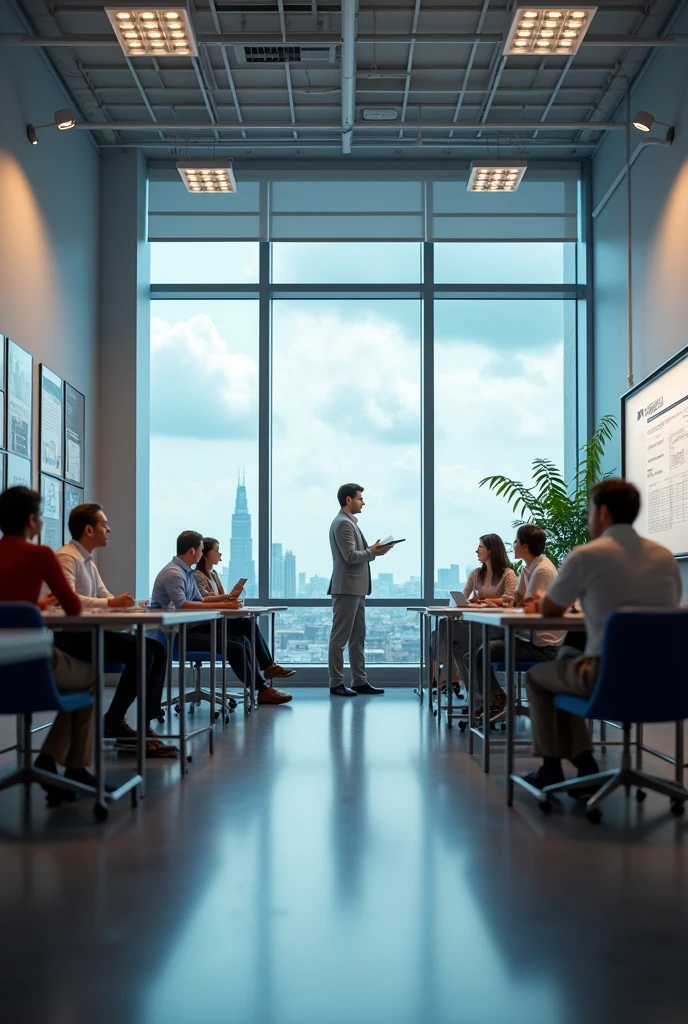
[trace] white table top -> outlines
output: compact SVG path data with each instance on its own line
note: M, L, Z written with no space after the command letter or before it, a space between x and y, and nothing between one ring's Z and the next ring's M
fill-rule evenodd
M466 606L433 606L423 607L418 606L407 608L407 611L424 612L430 615L460 618L467 612L482 612L486 614L492 614L505 611L503 608L497 607L471 608Z
M8 665L26 662L45 657L50 657L53 649L53 641L52 636L48 630L39 628L33 629L0 629L0 665Z
M250 605L243 606L239 609L230 609L221 607L217 609L221 617L226 618L256 617L265 614L270 614L288 610L288 606L255 606Z
M544 616L538 613L527 613L520 609L509 609L498 608L494 609L460 609L469 615L471 621L498 627L543 630L585 630L585 619L583 615L578 613L568 613L560 617Z
M199 611L186 610L170 611L163 609L142 610L136 607L129 610L124 609L84 611L81 615L67 615L58 609L43 612L43 619L46 626L52 629L90 629L97 625L122 630L141 624L154 628L182 625L218 619L220 615L217 610Z

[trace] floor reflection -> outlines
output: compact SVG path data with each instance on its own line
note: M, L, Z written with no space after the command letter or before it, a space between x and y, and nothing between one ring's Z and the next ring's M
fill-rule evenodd
M572 812L541 819L535 805L523 800L508 814L498 774L487 778L466 752L466 737L440 733L409 691L388 691L386 697L333 702L325 691L299 692L289 708L263 708L247 722L238 715L218 737L214 759L200 748L182 785L170 766L151 771L150 794L138 814L120 806L102 830L91 823L89 810L78 806L52 817L35 807L31 834L1 845L0 896L4 910L3 1003L9 1024L62 1024L66 1021L138 1024L415 1024L565 1024L683 1020L686 887L683 823L661 818L661 805L650 797L641 810L618 803L606 830L595 830ZM17 829L16 797L0 794L0 827Z

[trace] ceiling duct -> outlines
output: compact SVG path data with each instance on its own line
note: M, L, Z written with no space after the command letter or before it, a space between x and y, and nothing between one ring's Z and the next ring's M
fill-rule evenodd
M336 45L322 46L308 46L273 45L269 46L234 46L238 62L243 65L260 64L284 64L288 62L291 64L306 63L335 64L337 59L337 49Z

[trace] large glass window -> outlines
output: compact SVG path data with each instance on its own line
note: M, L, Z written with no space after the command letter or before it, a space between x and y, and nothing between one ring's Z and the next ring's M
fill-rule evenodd
M251 300L161 301L152 302L151 339L150 556L150 581L175 553L175 537L188 528L219 539L223 557L220 572L231 586L239 578L248 577L247 596L257 597L258 473L258 302Z
M403 284L420 282L422 266L421 245L417 243L339 242L335 243L303 242L275 242L272 246L272 280L276 283L303 284Z
M514 516L505 501L479 485L481 478L500 473L530 483L532 459L545 456L563 468L564 439L563 432L564 344L567 303L558 300L439 300L435 306L435 596L448 597L451 589L462 589L470 572L477 564L475 552L480 534L498 533L508 546L512 540Z
M363 485L366 504L359 521L369 543L393 535L406 541L372 564L373 597L418 597L420 593L421 536L420 455L421 304L412 300L276 300L273 304L273 367L272 522L273 558L281 566L288 551L295 560L296 596L324 597L332 565L327 529L338 508L336 498L338 487L347 481ZM272 597L286 597L286 574L279 568L272 570Z
M151 264L150 277L153 284L227 284L257 283L259 276L259 245L255 242L156 242L151 245Z

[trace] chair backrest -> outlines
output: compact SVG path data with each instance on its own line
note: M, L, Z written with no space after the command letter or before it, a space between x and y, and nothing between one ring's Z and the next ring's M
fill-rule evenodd
M50 661L46 658L36 660L15 665L0 666L0 714L18 714L60 709L59 698L51 671ZM0 602L0 628L25 629L44 629L43 621L37 606L28 603Z
M590 718L604 718L628 723L677 721L688 718L688 610L634 609L613 612L606 621L600 670L589 710Z

